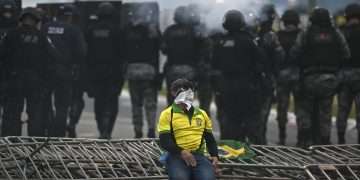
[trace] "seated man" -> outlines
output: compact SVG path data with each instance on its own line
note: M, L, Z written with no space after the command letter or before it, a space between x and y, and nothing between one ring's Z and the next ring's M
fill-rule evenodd
M218 164L218 154L216 142L212 132L212 123L205 111L198 108L193 107L192 103L194 99L193 84L189 81L185 79L178 79L172 83L170 88L172 96L175 97L174 103L161 113L158 128L160 140L160 146L168 152L168 155L166 159L166 166L170 180L188 180L192 179L199 180L216 180L215 175L218 171L217 162ZM204 156L205 148L206 146L210 155L210 159Z

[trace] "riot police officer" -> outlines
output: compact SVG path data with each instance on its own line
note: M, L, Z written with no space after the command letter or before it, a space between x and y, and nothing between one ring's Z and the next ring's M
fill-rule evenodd
M118 111L118 97L121 92L124 80L123 71L124 62L122 56L123 49L121 44L123 41L122 36L122 32L117 24L113 21L113 17L115 14L115 9L112 3L105 2L98 5L97 15L98 19L88 30L86 34L86 38L88 43L87 66L87 70L89 81L88 95L94 98L95 117L101 140L102 139L110 139Z
M279 134L279 145L285 145L286 137L286 125L288 120L287 115L289 105L290 95L293 94L295 103L296 104L297 97L295 91L298 83L299 73L299 68L289 59L290 50L295 43L297 36L300 31L299 27L300 21L299 15L296 11L292 10L286 10L283 15L281 19L284 25L284 29L279 31L277 34L278 35L279 41L285 52L285 59L279 63L279 70L277 79L277 85L276 89L277 93L277 115Z
M15 28L17 25L17 17L16 12L17 8L15 2L12 0L2 0L4 1L0 1L0 49L2 48L3 40L9 30ZM3 107L4 99L4 74L4 70L0 70L1 71L0 76L0 119L2 116Z
M226 132L226 129L224 125L225 119L224 121L225 116L224 111L224 89L223 91L224 85L223 86L224 81L224 77L221 71L217 65L216 59L213 58L213 50L217 42L219 42L222 38L224 32L219 29L218 29L211 31L209 36L211 40L210 43L210 49L211 53L210 58L210 86L211 94L214 98L214 102L216 106L216 118L218 122L219 126L220 134L220 139L223 139L223 134L227 133ZM210 100L206 100L211 102L211 98Z
M34 8L26 8L19 17L20 24L17 28L8 32L4 40L4 49L0 52L3 68L6 69L5 76L5 81L7 85L5 90L6 100L5 98L4 114L2 128L2 136L21 136L21 116L24 106L24 100L26 100L26 107L28 115L28 134L31 136L45 136L47 122L43 115L42 111L44 99L44 92L47 86L50 69L53 69L52 60L58 59L59 57L48 38L38 28L41 19Z
M202 37L204 40L204 47L202 51L203 56L199 59L199 63L197 66L198 71L197 80L197 84L198 90L197 92L200 108L204 109L210 115L210 106L212 99L212 91L210 73L211 75L211 66L210 62L211 48L210 49L211 43L210 39L208 36L208 30L205 24L201 20L201 11L200 7L196 4L191 4L187 7L189 12L189 20L194 32L202 35Z
M132 116L135 134L135 138L143 138L143 107L145 111L145 115L148 126L147 137L151 138L155 138L155 130L156 120L158 87L157 86L157 79L159 72L159 62L160 36L160 32L156 24L150 21L153 11L149 9L148 12L145 7L143 10L139 9L133 9L131 18L129 25L125 28L124 49L124 57L127 63L126 78L128 80L132 106Z
M263 124L263 138L261 144L266 144L267 142L266 138L267 128L267 124L269 115L274 97L276 83L276 79L279 66L279 62L281 62L285 55L284 51L280 44L280 43L276 34L272 29L274 21L277 15L274 5L268 4L262 7L260 14L260 29L258 33L259 38L258 41L260 47L261 47L266 59L265 64L264 74L262 82L263 91L262 98L262 106L261 117Z
M345 37L347 40L351 53L351 57L349 61L344 64L344 68L342 69L343 79L342 85L340 90L338 94L338 111L337 122L338 144L345 144L345 136L347 125L347 121L351 107L353 101L355 101L356 109L356 115L358 135L358 141L360 144L360 88L359 84L360 80L360 41L360 4L351 4L346 7L345 12L345 16L347 20L346 24L343 28Z
M175 24L172 25L167 28L164 33L162 42L161 47L162 52L167 56L167 61L165 67L165 72L167 88L167 96L168 104L172 104L173 98L170 92L170 84L175 80L181 78L187 79L193 82L196 82L197 69L199 64L204 57L204 49L206 49L206 39L201 31L197 31L193 28L191 18L189 15L189 8L184 6L179 6L175 11L174 16L174 20Z
M75 67L72 82L72 93L69 112L69 118L66 129L66 136L73 138L77 137L76 128L76 127L80 120L85 104L84 98L83 98L86 87L86 63L85 58L86 54L85 54L80 62L82 62L77 66L79 67ZM78 21L79 15L80 15L78 11L74 8L73 15L73 19L72 24L75 26L79 26Z
M86 48L84 36L79 27L72 25L75 13L75 7L71 5L64 5L59 7L57 18L57 20L48 23L44 25L43 30L49 36L55 47L61 54L61 58L56 64L55 71L53 74L53 80L52 84L54 99L55 114L53 128L50 132L52 136L61 137L65 137L67 120L69 113L70 104L72 99L72 80L78 75L79 67L83 64Z
M344 59L350 58L350 52L346 41L341 32L333 26L329 11L323 8L315 8L310 17L311 25L305 31L300 33L296 42L291 52L291 56L297 60L300 67L300 89L301 97L298 101L298 119L299 133L303 135L299 140L298 145L302 147L306 147L312 144L330 144L331 122L331 108L334 94L336 93L339 83L338 74L340 66L344 63ZM311 129L317 124L320 129Z
M239 11L235 10L231 10L225 14L223 26L227 33L217 37L214 45L213 60L214 66L218 68L224 78L223 79L223 91L225 118L223 125L225 129L222 138L239 140L244 141L247 139L251 142L256 144L261 143L262 135L261 133L253 133L259 131L261 128L261 122L259 117L261 104L259 98L261 93L259 86L263 64L260 49L255 42L254 37L248 32L244 30L246 25L243 14Z

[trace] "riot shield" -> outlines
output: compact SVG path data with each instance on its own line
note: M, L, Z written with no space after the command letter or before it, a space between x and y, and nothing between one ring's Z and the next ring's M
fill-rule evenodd
M93 1L79 0L80 1L76 1L75 4L77 7L79 11L80 15L80 24L83 29L87 29L92 23L96 22L97 18L97 14L96 16L98 5L103 2L105 2L100 0ZM121 14L122 8L122 2L120 1L115 0L113 1L106 1L112 3L116 10L115 11L116 13L114 17L114 23L118 23L120 25Z

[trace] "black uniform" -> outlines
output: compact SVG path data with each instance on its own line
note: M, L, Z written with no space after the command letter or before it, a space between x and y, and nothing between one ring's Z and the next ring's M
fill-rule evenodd
M16 13L16 6L14 1L6 1L8 0L0 2L0 49L3 48L3 41L7 33L10 29L14 29L17 25L17 17L15 13ZM4 91L5 87L4 78L4 70L0 68L0 118L2 118L3 107L4 99Z
M266 144L267 142L266 136L267 130L267 124L269 115L274 97L276 83L276 79L279 66L279 62L281 62L285 55L280 43L276 34L272 29L273 22L277 14L274 5L270 4L267 4L262 7L260 17L261 24L260 25L260 30L258 34L259 37L258 42L266 59L265 63L264 74L262 81L262 86L263 92L261 96L262 100L262 106L261 117L263 124L263 138L261 144Z
M259 92L258 84L260 77L260 72L257 63L261 58L259 57L260 53L258 47L253 41L253 37L247 32L241 31L242 32L231 33L223 35L215 45L214 50L214 59L223 76L223 83L224 87L223 91L225 116L225 121L223 125L227 129L223 133L221 138L240 140L244 141L246 137L253 143L260 143L261 137L261 133L256 133L261 127L261 122L259 122L260 106L259 97L261 92ZM239 128L234 131L234 127Z
M216 118L219 124L220 134L220 139L224 139L222 137L225 132L226 134L226 130L224 124L224 97L223 99L224 93L224 84L223 86L224 81L224 77L221 71L218 66L218 62L216 62L216 58L215 60L212 55L214 53L212 52L211 52L210 63L210 85L211 95L215 96L214 97L214 101L216 106L217 113L216 111ZM217 31L210 35L211 39L211 51L216 47L214 47L223 37L223 33L219 31ZM211 98L207 100L211 102Z
M69 121L67 125L67 136L71 138L73 138L77 137L76 132L76 127L80 120L81 116L82 113L85 106L84 95L84 93L86 89L86 69L85 64L83 64L78 67L73 71L75 72L72 83L72 96L70 105L69 116Z
M195 4L191 4L187 7L189 12L190 18L190 23L194 30L194 32L201 35L204 42L204 48L202 48L202 55L198 57L200 58L197 67L197 96L199 101L199 105L201 109L205 110L210 115L210 106L212 101L212 97L211 74L211 64L210 60L211 54L211 39L210 39L207 26L201 21L201 11L199 6Z
M51 86L53 87L55 112L54 128L51 132L51 136L61 137L65 137L66 131L67 118L69 114L69 110L72 99L72 91L73 81L75 77L79 70L80 66L82 66L85 55L86 48L85 41L84 37L81 31L77 26L67 23L59 21L54 21L46 24L43 28L44 32L48 34L55 47L61 54L61 58L56 64L55 71L53 74L53 81Z
M264 72L262 73L266 76L263 76L262 81L263 92L261 96L262 100L262 106L261 117L263 124L263 134L262 145L267 143L266 135L267 131L267 124L274 96L276 84L277 73L279 68L279 64L283 59L285 54L281 46L277 36L274 32L270 30L271 31L264 30L259 33L260 38L259 41L259 45L261 48L266 60L265 61Z
M210 114L210 107L212 99L211 73L211 40L208 34L206 26L202 24L198 24L200 25L194 26L194 31L200 34L201 34L203 41L202 43L201 54L199 57L199 63L197 66L198 70L197 81L198 91L197 95L198 95L199 104L200 108L204 110L209 114Z
M34 27L27 25L23 25L13 30L9 31L4 40L4 48L0 53L3 66L6 70L5 75L5 81L7 85L5 91L6 95L4 111L4 117L2 127L2 136L21 136L21 116L24 106L24 100L26 100L28 117L28 134L31 136L45 136L45 133L47 122L43 115L42 111L44 99L44 95L46 92L50 69L53 69L52 62L57 55L51 45L49 40L44 34Z
M143 114L143 108L145 108L147 124L149 128L147 136L154 139L155 135L156 118L157 106L157 95L158 88L156 83L159 72L159 60L160 38L160 31L154 27L152 27L148 24L140 24L136 25L132 24L127 27L125 31L125 39L124 43L125 51L125 57L127 64L127 72L126 77L129 83L129 87L132 105L132 109L134 129L136 138L142 138Z
M110 19L104 18L106 19L101 19L92 26L91 26L86 34L86 38L88 43L87 65L87 69L89 84L88 95L95 98L95 116L100 136L99 138L110 139L118 111L118 97L121 92L124 80L123 73L123 69L124 61L120 54L124 51L121 44L123 41L121 37L122 32L118 26L113 23Z
M162 52L167 56L167 62L165 68L165 72L167 88L167 96L168 104L172 104L173 98L170 92L170 84L175 80L181 78L187 79L191 81L195 81L197 76L197 69L199 64L202 60L206 47L206 39L201 31L197 31L197 29L193 27L191 23L187 21L186 17L180 18L178 14L184 13L186 14L181 16L186 16L187 11L185 7L179 7L176 12L174 17L176 23L168 27L163 34L163 38L161 48Z
M286 135L286 125L288 120L287 116L290 98L290 95L293 94L295 103L296 106L297 98L296 89L298 84L299 74L299 69L294 62L291 61L289 56L290 50L293 46L300 31L296 26L290 26L285 29L280 31L277 33L280 43L284 50L286 54L285 59L279 63L279 70L277 80L276 95L278 105L277 106L277 116L279 131L279 144L285 145Z
M355 102L356 110L356 116L358 135L358 142L360 142L360 22L359 24L360 16L360 4L349 4L346 9L346 17L348 22L343 31L349 45L351 53L351 58L344 65L342 70L343 78L340 90L338 94L338 111L337 122L338 144L345 144L345 135L347 127L347 122L352 105L353 100Z
M259 96L261 92L258 86L262 70L262 60L261 53L254 40L254 37L249 33L240 29L243 29L245 25L243 16L240 11L233 10L228 12L225 16L224 28L229 32L222 35L218 35L214 44L213 60L214 64L223 75L223 91L225 118L224 124L225 130L221 136L226 139L232 139L244 141L247 139L251 142L257 144L261 142L262 133L256 133L261 129L260 114L260 101ZM233 127L237 128L235 131Z
M314 144L330 144L331 120L331 109L333 98L337 90L339 83L338 74L339 70L345 59L350 57L350 52L346 41L341 32L331 25L329 12L325 9L320 8L315 10L311 18L312 24L307 30L299 34L298 38L291 52L291 57L298 60L300 67L300 86L299 91L301 95L297 109L299 132L302 136L298 138L298 146L305 147Z

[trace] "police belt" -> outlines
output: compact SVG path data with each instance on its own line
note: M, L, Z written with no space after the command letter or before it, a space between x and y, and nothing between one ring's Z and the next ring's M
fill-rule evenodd
M304 76L309 75L321 73L321 74L325 73L323 74L336 74L338 70L338 68L329 66L313 66L309 67L303 68L302 72Z

